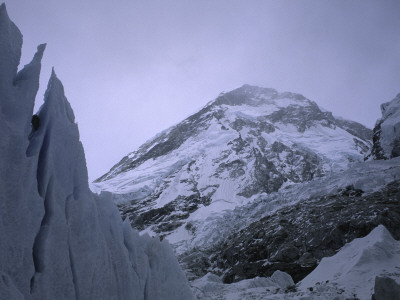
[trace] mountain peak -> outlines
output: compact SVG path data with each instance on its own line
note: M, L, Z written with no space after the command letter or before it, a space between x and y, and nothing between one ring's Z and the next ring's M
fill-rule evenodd
M223 105L223 104L232 106L243 105L256 105L262 100L266 100L274 98L278 94L276 90L271 88L263 88L246 84L238 88L220 95L214 102L215 105Z
M194 221L202 216L232 209L261 195L273 193L288 185L313 180L335 171L344 170L357 161L363 161L364 155L369 149L370 143L369 139L364 139L360 129L367 130L360 124L336 120L331 113L321 110L316 103L298 94L288 92L280 93L273 89L245 85L232 91L219 95L216 100L188 118L156 136L125 157L108 172L93 184L95 189L112 192L115 201L121 205L122 214L130 219L133 226L141 230L146 229L161 235L167 235L170 241L178 237L186 219Z

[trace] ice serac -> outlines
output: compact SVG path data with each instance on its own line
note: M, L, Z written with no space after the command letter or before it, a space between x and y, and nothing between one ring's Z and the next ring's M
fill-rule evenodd
M21 43L21 34L8 17L4 5L2 5L0 19L0 45L8 45L9 51L1 52L0 64L5 67L0 69L1 100L0 105L1 116L0 169L0 299L193 299L189 286L168 243L148 236L141 236L122 221L108 194L94 195L89 191L85 157L73 111L64 94L64 87L53 70L45 96L45 101L38 113L40 124L37 129L30 126L34 100L37 92L41 58L45 47L39 46L38 51L31 63L17 73Z
M28 137L34 102L38 87L41 55L45 46L41 47L32 62L18 73L24 74L24 83L18 80L17 70L21 54L22 36L18 29L9 19L4 3L0 7L0 137L0 153L1 157L0 164L0 246L0 271L3 285L1 289L0 295L15 294L12 290L18 290L21 295L28 295L30 290L30 281L34 271L32 256L32 249L35 237L39 229L42 217L44 214L43 203L37 191L35 160L26 156L26 150L29 144Z
M381 107L382 117L378 119L374 128L373 139L373 147L371 152L373 159L388 159L400 156L400 92L392 101L382 104Z

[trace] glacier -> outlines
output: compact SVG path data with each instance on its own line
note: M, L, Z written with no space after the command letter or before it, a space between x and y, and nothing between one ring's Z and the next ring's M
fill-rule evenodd
M123 222L108 193L100 195L93 194L89 188L85 157L73 111L65 96L63 86L53 70L45 95L45 100L36 117L41 122L34 128L31 124L35 99L38 88L41 63L45 45L40 45L32 61L17 72L22 49L22 35L17 27L9 18L4 3L0 8L0 122L1 128L0 153L0 251L0 299L191 299L195 298L169 244L147 235L141 236L127 222Z

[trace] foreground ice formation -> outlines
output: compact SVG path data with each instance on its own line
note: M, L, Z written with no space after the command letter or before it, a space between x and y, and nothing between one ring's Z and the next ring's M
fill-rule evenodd
M175 299L193 299L189 286L168 243L148 236L141 236L130 228L130 223L123 223L118 212L106 194L101 196L95 195L89 190L85 158L73 112L64 94L63 86L53 70L45 96L45 101L38 114L39 123L33 128L31 124L35 97L38 89L41 60L46 45L40 45L32 61L17 73L21 53L22 37L20 30L9 20L4 3L0 7L0 156L0 280L0 299Z

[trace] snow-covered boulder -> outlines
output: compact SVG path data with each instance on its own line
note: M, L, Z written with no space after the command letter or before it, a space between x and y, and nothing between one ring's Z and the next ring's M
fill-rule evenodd
M108 194L95 195L89 190L85 157L73 111L64 94L63 86L53 70L45 96L45 101L38 114L39 121L34 128L31 124L35 97L38 89L41 60L45 47L41 45L32 61L17 73L21 53L22 35L16 26L10 21L3 3L0 10L0 207L0 299L189 299L193 299L189 286L168 243L148 236L141 236L127 223L123 223Z
M374 129L373 142L373 147L371 152L373 159L388 159L400 156L400 92L392 101L385 103L381 105L382 117L378 119Z
M362 300L367 299L369 300L374 291L375 278L378 276L389 277L400 283L400 276L399 272L400 266L400 241L394 240L390 233L383 225L379 225L365 237L356 239L344 246L336 255L322 259L317 268L299 283L300 288L305 289L328 284L331 286L335 286L340 289L346 294L350 296L356 295L356 297Z

